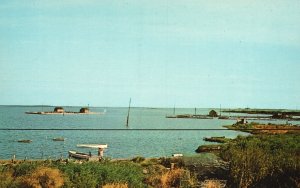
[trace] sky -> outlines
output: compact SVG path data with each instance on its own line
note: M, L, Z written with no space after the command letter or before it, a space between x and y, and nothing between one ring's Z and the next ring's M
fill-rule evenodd
M300 0L294 0L184 0L99 0L0 0L0 105L33 105L108 106L128 106L129 98L132 98L132 106L147 107L190 107L204 108L211 107L238 108L275 108L296 109L300 108Z

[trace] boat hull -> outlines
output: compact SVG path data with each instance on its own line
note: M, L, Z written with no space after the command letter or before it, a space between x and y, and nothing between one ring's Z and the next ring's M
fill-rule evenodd
M59 137L58 138L54 138L51 140L56 141L65 141L65 138Z
M68 153L70 158L71 157L76 159L87 160L91 157L89 154L87 154L74 151L69 151Z

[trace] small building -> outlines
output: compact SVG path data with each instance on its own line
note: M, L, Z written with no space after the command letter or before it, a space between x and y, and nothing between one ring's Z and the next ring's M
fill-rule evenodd
M212 110L210 111L208 116L213 117L218 117L218 115L216 111L214 110Z
M283 112L284 113L277 112L279 113L274 113L272 116L273 119L283 119L292 118L292 116L287 114Z
M236 124L247 124L248 123L246 119L245 118L239 119L238 117Z
M81 108L79 112L82 113L89 113L90 112L89 108Z
M55 107L54 110L55 113L64 113L64 109L61 107Z

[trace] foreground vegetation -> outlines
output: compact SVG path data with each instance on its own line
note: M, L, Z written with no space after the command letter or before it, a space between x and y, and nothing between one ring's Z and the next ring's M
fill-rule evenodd
M55 162L47 161L29 161L25 162L21 162L16 164L7 164L0 167L1 172L0 179L0 187L72 187L97 187L112 184L121 184L133 187L143 187L143 174L140 166L136 164L127 162L106 162L100 163L88 162L80 164L71 162L69 163L63 163L59 161Z
M46 161L15 161L14 163L7 161L2 161L0 167L0 188L7 188L19 187L26 188L39 188L43 187L55 188L64 187L69 188L73 187L80 188L84 187L89 188L103 187L104 188L124 188L131 187L135 188L144 187L177 187L181 186L186 187L193 187L196 181L192 178L187 170L183 168L183 164L180 160L163 158L159 159L145 159L142 157L138 157L132 160L122 161L87 162L79 163L78 162ZM171 170L166 167L170 167L174 168ZM188 181L181 181L184 179Z
M12 162L3 160L0 164L0 188L6 188L20 187L23 188L38 188L43 187L56 188L63 187L67 188L72 187L87 187L91 188L101 187L105 188L152 187L164 188L173 187L221 187L226 184L229 187L300 187L300 138L299 134L288 134L266 135L264 134L245 137L240 136L220 146L221 148L218 152L213 154L205 153L194 157L172 158L148 159L141 157L137 157L131 160L119 161L86 162L82 163L71 161L18 161Z
M244 137L238 137L232 142L224 146L220 154L222 158L230 162L228 184L234 187L300 187L300 136L296 134L285 134L281 135L260 135Z

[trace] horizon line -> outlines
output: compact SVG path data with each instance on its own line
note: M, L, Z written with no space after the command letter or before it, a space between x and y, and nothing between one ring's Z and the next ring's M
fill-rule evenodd
M59 107L57 106L66 107L81 107L100 108L128 108L128 106L98 106L80 105L53 105L29 104L19 104L21 105L15 104L0 104L0 106L5 106L24 107ZM221 109L254 109L273 110L299 110L296 108L297 109L289 108L277 108L261 107L257 108L257 107L252 108L248 107L223 107ZM221 108L219 107L183 107L177 106L179 107L175 107L176 109L195 109L193 108L200 109L219 109ZM154 109L159 108L174 108L174 107L174 106L170 107L160 107L154 106L156 107L146 106L132 106L132 108L150 108Z

